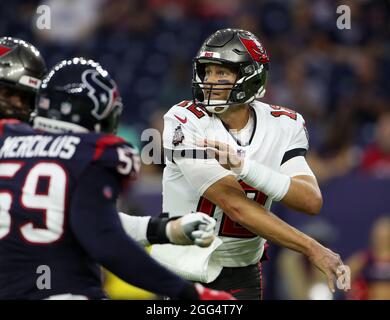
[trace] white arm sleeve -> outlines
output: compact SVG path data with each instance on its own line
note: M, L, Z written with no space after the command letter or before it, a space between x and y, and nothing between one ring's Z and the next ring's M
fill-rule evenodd
M140 245L145 246L149 245L147 238L147 230L149 222L151 217L149 216L145 217L141 216L133 216L126 214L122 212L119 212L119 216L123 227L127 235L140 244Z
M302 156L298 156L292 158L281 165L280 172L289 176L292 177L300 175L306 175L315 177L314 173L312 171L307 163L305 158Z

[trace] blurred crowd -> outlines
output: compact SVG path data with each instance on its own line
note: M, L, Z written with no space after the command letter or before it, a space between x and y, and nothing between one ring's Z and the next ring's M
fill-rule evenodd
M360 249L344 259L348 268L350 283L350 290L344 297L341 292L337 292L333 297L327 286L326 280L318 269L313 266L301 255L293 251L286 249L280 250L276 261L274 270L278 278L276 282L276 296L282 299L317 300L347 299L350 300L390 300L390 216L383 215L375 219L370 226L369 235L369 240L366 247ZM337 231L337 229L325 220L318 218L317 220L302 225L300 229L327 247L334 247L337 241L341 241L342 237ZM291 274L293 269L293 277Z
M310 150L308 159L321 184L356 172L380 179L390 179L390 3L385 0L261 0L42 0L0 1L0 35L19 37L31 42L40 49L50 67L62 59L80 55L95 59L111 72L119 85L125 106L121 133L140 146L140 136L143 129L153 127L162 130L162 116L169 107L182 100L191 98L192 59L207 36L219 29L227 27L243 28L253 32L262 42L270 56L271 62L266 94L262 101L291 108L303 114L310 134ZM144 166L136 197L144 197L161 192L161 166ZM36 29L37 6L47 4L51 12L51 30ZM336 10L339 5L348 5L351 10L351 29L338 30L336 23L338 16ZM278 266L280 274L291 263L297 265L297 256L282 253L279 259L286 262ZM303 288L295 288L292 282L296 297L308 298L311 293ZM280 296L290 298L288 288L280 288ZM316 232L323 231L333 240L330 230L318 227ZM306 266L302 264L302 275L307 274ZM321 295L322 286L318 286L315 292ZM316 283L316 273L312 273L312 282ZM161 205L156 201L156 209Z
M310 160L321 182L357 169L381 177L390 177L390 128L388 111L390 104L390 67L389 2L384 0L371 1L365 0L350 1L310 0L240 0L120 0L19 0L0 4L1 9L0 34L18 36L34 43L40 48L50 65L66 57L82 55L97 59L112 72L119 83L126 107L124 121L131 126L136 139L144 128L149 127L156 112L162 112L181 100L191 98L192 59L203 40L217 29L227 27L237 27L249 30L256 34L264 44L271 58L270 76L264 101L290 107L304 114L310 134L311 144ZM45 3L51 8L51 30L38 30L35 24L37 18L36 7ZM336 22L339 15L336 11L338 5L348 5L351 10L351 29L338 30Z

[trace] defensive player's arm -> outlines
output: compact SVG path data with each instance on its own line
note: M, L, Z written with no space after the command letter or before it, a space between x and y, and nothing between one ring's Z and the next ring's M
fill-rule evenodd
M105 170L96 166L90 166L82 176L72 196L70 212L70 225L75 236L81 245L91 257L103 266L125 281L149 291L176 298L197 299L198 295L193 285L165 269L155 261L135 242L125 233L116 210L116 197L119 191L119 182L116 176Z
M170 243L178 245L197 245L201 247L206 247L210 245L214 239L214 230L216 221L203 213L198 212L178 218L169 218L134 216L119 212L119 216L123 227L127 234L141 245L146 246L152 244L159 244Z

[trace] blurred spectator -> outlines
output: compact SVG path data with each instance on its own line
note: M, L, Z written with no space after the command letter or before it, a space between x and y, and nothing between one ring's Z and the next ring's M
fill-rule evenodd
M311 151L307 156L307 160L309 164L316 176L320 184L324 183L328 180L346 175L352 171L356 166L358 159L359 150L351 146L347 147L344 147L335 154L331 156L324 156L319 154L315 151Z
M307 261L305 257L294 251L286 249L282 249L279 254L277 262L277 282L279 289L279 296L281 299L294 300L332 300L333 296L327 284L326 279L323 274ZM304 225L301 230L318 241L326 247L332 247L336 239L336 230L328 223L318 218L315 222Z
M361 170L364 172L380 178L390 178L390 111L382 114L378 120L376 127L375 136L375 142L366 148L363 153L363 157L361 166Z
M164 19L172 21L183 19L190 13L193 1L187 0L148 0L148 6L158 15Z
M101 6L104 0L85 0L81 1L75 0L45 0L40 4L47 5L50 9L51 19L51 28L42 30L35 28L38 36L44 41L56 44L69 45L78 45L86 40L90 40L99 21Z
M119 1L115 0L106 0L102 9L102 17L100 23L100 27L99 31L110 36L110 33L115 32L121 32L128 33L128 35L136 36L140 34L145 34L151 32L155 27L156 22L152 11L148 7L146 1L134 0L123 0Z
M172 106L184 100L188 100L192 99L191 85L192 71L192 61L188 59L182 59L178 58L173 64L171 71L166 77L163 81L161 88L160 103L166 111Z
M390 216L388 215L377 219L374 223L371 229L371 241L370 246L366 249L356 253L349 258L346 263L351 269L352 290L348 296L349 299L370 300L390 300Z
M192 12L199 17L205 19L214 19L230 17L234 16L236 12L240 6L240 2L233 0L197 0L193 1Z

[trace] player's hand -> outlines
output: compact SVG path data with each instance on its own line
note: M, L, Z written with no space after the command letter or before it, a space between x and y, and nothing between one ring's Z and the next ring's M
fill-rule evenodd
M169 239L172 244L181 245L197 245L201 247L208 247L213 241L215 237L214 235L214 231L216 223L215 219L203 213L198 212L194 213L187 214L178 219L172 220L168 222L166 229L167 235Z
M195 287L195 288L199 295L199 299L202 300L238 300L235 298L230 294L228 292L215 290L207 288L202 285L196 282Z
M201 146L210 149L215 152L215 156L218 161L221 165L227 169L232 170L238 173L241 171L243 165L244 159L239 156L236 149L230 145L222 142L205 139L202 142L198 143Z
M334 294L335 290L335 284L336 280L340 280L337 283L346 285L342 288L338 287L346 291L351 287L346 282L350 280L346 274L344 274L345 269L342 261L339 254L335 253L329 249L317 243L312 249L311 252L308 256L309 260L321 271L326 275L329 288Z

